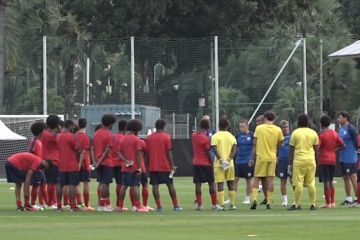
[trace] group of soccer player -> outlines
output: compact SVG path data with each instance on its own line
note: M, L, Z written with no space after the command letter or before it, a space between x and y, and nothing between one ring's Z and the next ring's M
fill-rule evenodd
M113 114L104 114L101 119L102 123L97 126L92 140L87 134L86 129L87 123L86 119L79 119L77 124L72 120L63 121L56 115L49 115L45 123L41 122L32 123L31 130L34 136L31 141L28 151L15 154L9 157L5 165L7 181L15 183L15 191L17 210L36 211L41 210L46 207L62 211L66 207L73 211L94 211L89 202L90 198L89 185L91 174L91 169L95 170L98 184L97 190L98 200L98 211L116 211L123 212L129 210L123 205L127 189L130 188L131 211L142 212L155 211L148 204L149 193L147 172L149 172L153 195L157 206L157 211L163 210L160 198L159 189L159 184L166 184L173 203L173 211L183 211L177 200L176 191L173 181L173 175L176 169L171 152L172 146L170 136L164 132L165 121L161 119L157 120L155 125L156 131L147 137L145 141L138 136L142 128L141 122L137 120L126 121L121 119L118 123L118 133L114 134L110 131L117 120ZM110 188L114 178L116 183L116 206L113 210L110 199ZM24 206L21 201L20 195L22 184L24 195ZM82 204L80 185L82 182L84 204ZM140 201L140 184L142 188L142 205ZM39 196L39 205L35 205L37 196ZM145 165L145 156L148 161Z
M113 114L104 114L91 139L86 132L87 123L86 119L62 121L57 115L49 115L45 122L36 122L31 125L32 138L27 152L17 153L9 157L5 165L8 182L14 183L17 210L37 211L48 207L62 212L65 207L75 211L95 211L90 205L90 186L91 170L95 170L97 181L98 211L128 211L124 204L127 189L130 188L131 211L147 212L156 210L149 206L148 176L158 211L163 211L159 190L159 184L166 184L173 204L173 211L183 211L177 200L176 191L173 180L173 175L176 170L172 154L172 143L169 135L164 131L166 123L161 118L155 122L156 131L142 140L139 135L143 125L137 120L119 120L116 135L111 131L117 120ZM289 177L294 193L294 202L288 210L300 210L304 186L308 188L312 211L316 208L315 176L317 167L320 181L324 183L325 208L335 208L335 189L333 184L337 152L339 152L342 173L345 186L346 198L342 205L359 206L360 198L352 199L352 187L356 197L360 192L358 161L358 137L354 126L350 124L350 115L342 111L336 116L340 127L338 133L330 128L331 120L326 114L320 118L321 128L318 134L313 128L308 116L303 114L298 117L297 127L291 134L288 121L281 120L278 127L275 123L276 114L271 111L267 111L256 119L256 127L254 133L250 132L248 121L242 120L239 125L240 133L235 137L229 130L229 121L225 118L219 119L219 131L215 132L211 127L210 120L207 115L202 118L198 129L192 134L193 158L193 181L195 185L196 210L203 210L201 183L208 183L213 210L236 210L236 193L238 189L238 183L241 178L246 180L246 193L243 204L250 204L252 210L257 208L261 183L264 200L258 204L265 205L267 209L271 209L273 204L274 176L280 177L280 187L282 198L282 206L288 206L287 181ZM115 179L116 203L113 209L110 198L111 185ZM225 200L225 182L228 190L229 206ZM24 205L20 197L23 184ZM39 205L35 204L38 197Z
M353 187L355 196L360 195L360 172L358 164L358 138L354 126L350 124L350 115L346 112L340 112L337 116L339 127L338 133L330 128L331 120L329 116L324 115L320 118L321 130L317 133L307 115L303 114L298 116L297 127L291 134L287 120L281 120L278 127L275 123L276 114L272 111L267 111L257 118L255 132L249 131L249 124L247 120L242 120L239 125L240 133L235 137L228 131L229 123L226 118L220 119L218 133L211 129L209 117L205 115L200 123L199 129L193 133L192 142L194 152L193 159L193 180L195 187L197 210L203 209L201 190L201 183L208 183L212 204L212 210L226 210L226 204L224 190L225 181L228 188L229 210L236 210L235 197L238 187L239 179L244 178L246 182L246 193L243 204L251 204L250 209L255 210L258 206L259 187L261 183L265 199L259 204L265 205L267 209L271 209L273 204L274 176L280 177L280 189L282 197L282 206L286 207L288 203L287 190L287 181L289 177L294 193L294 202L287 210L301 210L303 188L308 187L311 211L317 209L316 200L315 175L318 168L319 181L324 184L325 204L321 208L335 208L335 189L333 185L337 155L339 151L340 165L345 187L346 199L340 204L355 207L360 204L360 197L353 199L351 191Z

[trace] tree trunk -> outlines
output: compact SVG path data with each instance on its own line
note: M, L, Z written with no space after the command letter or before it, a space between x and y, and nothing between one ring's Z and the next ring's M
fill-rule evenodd
M3 113L4 111L4 91L5 73L4 75L5 69L5 53L4 48L5 20L5 0L0 0L0 113Z
M74 67L72 63L70 62L69 64L68 62L65 68L65 115L67 119L73 119L74 115Z

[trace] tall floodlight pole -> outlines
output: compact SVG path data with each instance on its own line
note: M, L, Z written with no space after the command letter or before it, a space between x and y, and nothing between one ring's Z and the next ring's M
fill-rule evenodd
M218 36L214 36L214 64L215 82L215 117L216 131L219 131L219 91L219 77L218 58Z
M323 111L323 41L324 40L320 39L320 43L319 47L320 53L319 52L320 58L319 66L320 64L319 71L319 77L320 85L319 83L320 91L320 116L322 115Z
M43 36L43 114L46 115L47 115L47 44L46 46L47 41L46 36Z
M304 90L303 88L304 108L304 113L307 114L308 114L308 108L307 91L307 63L306 59L307 55L306 46L306 39L304 36L303 41L303 82Z
M134 37L131 37L131 119L135 119L135 68L134 51Z

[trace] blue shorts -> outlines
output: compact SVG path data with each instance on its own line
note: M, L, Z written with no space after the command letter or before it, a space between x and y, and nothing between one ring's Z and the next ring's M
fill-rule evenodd
M80 182L80 172L78 171L74 172L59 172L59 184L62 186L68 185L77 186Z
M214 183L214 170L212 166L204 166L194 165L193 168L193 183Z
M335 171L335 165L326 165L320 164L318 168L319 182L332 182L333 180L334 175Z
M288 161L279 161L277 162L276 171L276 176L281 179L287 179L289 177L288 172Z
M146 173L141 173L140 181L141 185L143 185L148 184L148 180L147 175Z
M99 182L101 184L109 184L113 182L112 177L113 179L113 169L114 168L102 165L96 169L97 177L97 182Z
M58 166L54 165L53 166L50 170L46 172L46 177L48 184L54 184L59 183L59 170Z
M137 176L133 173L129 172L122 172L122 185L131 187L134 186L139 186L140 184L140 180L141 176Z
M235 167L235 176L239 178L249 179L253 178L254 174L254 167L250 167L249 168L248 163L244 163L240 164L236 164Z
M171 172L150 172L150 183L151 185L168 184L172 184L174 179L169 177L170 173Z
M121 167L113 167L113 176L115 180L116 184L122 185L122 176Z
M80 176L80 182L90 182L90 178L91 172L90 170L86 170L82 168L80 170L80 174L79 172Z
M34 172L31 179L31 185L36 185L34 186L38 185L43 184L47 182L46 180L45 173L41 170L37 170L39 171Z
M9 183L21 183L25 181L26 173L26 172L19 169L14 166L9 162L8 161L5 163L5 167L7 179L8 184Z
M349 176L350 175L357 173L357 163L346 163L340 162L342 175L344 176L345 175Z

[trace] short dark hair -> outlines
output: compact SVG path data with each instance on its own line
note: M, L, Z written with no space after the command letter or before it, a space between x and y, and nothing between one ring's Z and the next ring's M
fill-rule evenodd
M342 111L338 113L337 116L338 118L340 115L344 118L346 118L350 123L351 118L350 120L350 116L349 113L345 111Z
M127 130L133 132L137 134L138 132L142 130L142 125L140 121L136 119L134 119L130 121L127 125Z
M298 117L298 127L309 127L309 119L308 115L304 114L300 114Z
M321 126L324 127L328 127L330 125L331 121L330 117L327 115L322 115L320 119Z
M270 121L274 121L276 117L276 116L275 112L274 112L270 110L268 112L267 110L264 114L264 118Z
M39 121L34 123L31 126L31 131L34 136L38 136L45 130L46 126L45 122Z
M200 122L200 128L207 130L210 129L210 121L206 119L202 119Z
M165 126L166 126L166 122L162 119L158 119L155 124L155 128L160 130L164 130Z
M48 163L48 170L46 170L50 172L54 165L53 161L51 160L43 160Z
M66 120L64 123L64 128L69 129L75 127L75 124L73 120Z
M95 132L103 127L103 125L101 124L97 124L95 127Z
M114 114L104 114L102 117L101 121L103 125L103 126L108 127L112 125L116 122L116 118Z
M80 118L78 121L78 125L80 129L86 128L87 126L87 120L84 118Z
M46 120L46 123L47 127L51 129L55 129L59 127L60 123L60 118L56 115L49 115Z
M228 128L229 124L229 121L227 119L223 118L219 120L219 128L222 130L226 130L224 129Z
M118 130L121 131L126 131L127 129L127 121L125 120L120 120L118 123Z

